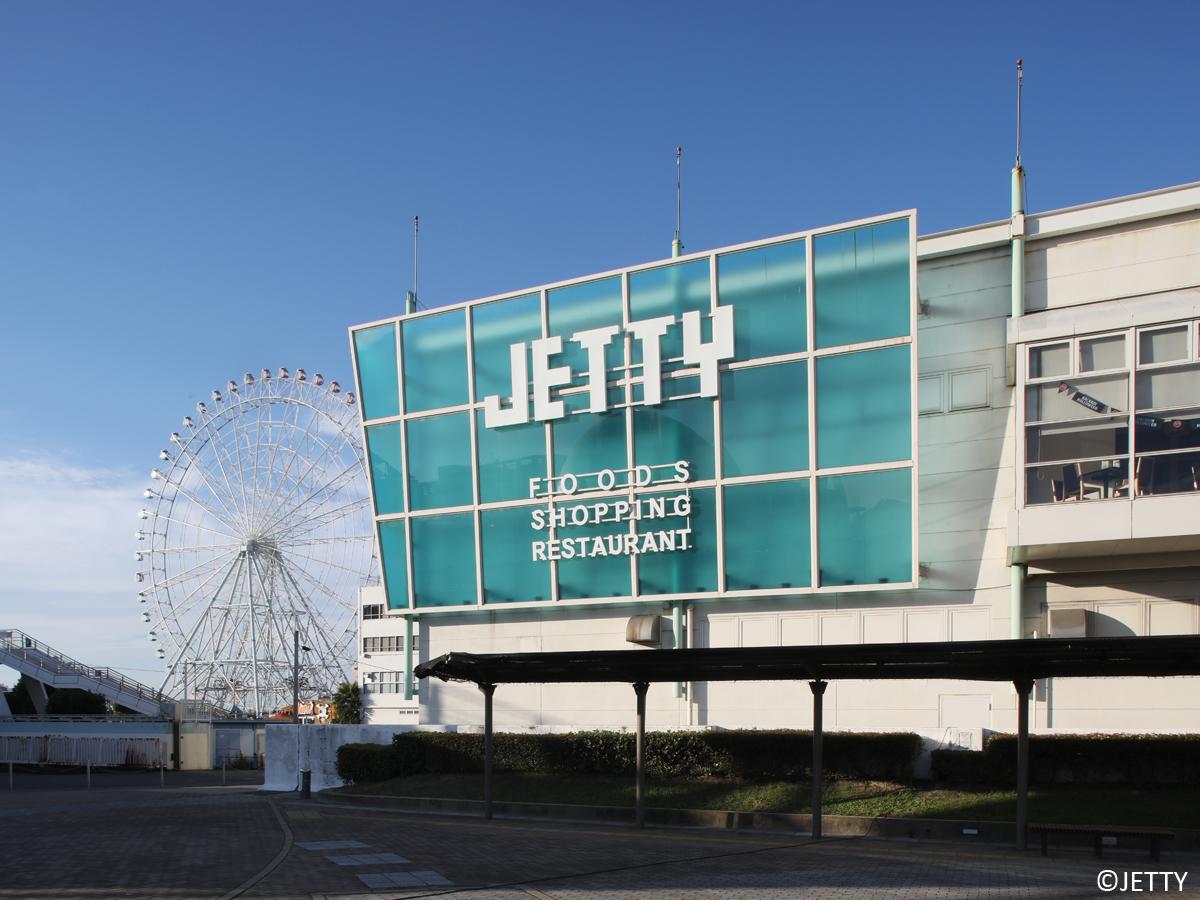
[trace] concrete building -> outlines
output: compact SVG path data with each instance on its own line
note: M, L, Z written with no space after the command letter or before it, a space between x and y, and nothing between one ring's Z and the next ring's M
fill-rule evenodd
M363 602L383 615L363 622L363 641L403 635L407 623L421 622L420 661L451 651L503 652L683 646L713 647L1199 633L1200 571L1200 183L1026 216L1017 169L1012 219L917 237L915 213L902 213L674 259L352 328L386 586ZM974 683L836 682L824 697L826 729L918 731L939 742L976 746L983 730L1015 730L1015 699L1011 685ZM1200 694L1193 678L1039 681L1031 708L1034 731L1194 731L1200 729ZM791 683L733 682L651 686L647 709L651 726L808 727L811 692ZM632 707L628 685L528 685L496 691L497 728L628 726ZM422 684L420 722L435 725L478 724L482 706L472 685ZM413 664L401 637L384 652L403 699ZM373 651L359 678L384 664ZM632 537L597 544L616 530Z

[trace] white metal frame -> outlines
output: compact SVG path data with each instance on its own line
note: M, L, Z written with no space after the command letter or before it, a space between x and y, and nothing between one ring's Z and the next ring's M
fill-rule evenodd
M918 291L916 258L917 230L915 209L657 261L366 323L348 329L353 354L355 332L390 323L395 328L400 414L362 422L365 445L367 427L437 415L469 413L473 503L451 508L412 510L408 490L406 427L401 429L406 511L376 516L376 521L405 520L409 592L405 608L389 609L389 613L416 616L459 613L483 609L515 610L564 606L625 605L651 600L658 603L748 597L772 598L915 589L919 580L917 350ZM488 604L483 601L482 513L489 510L548 504L546 498L485 502L480 499L477 412L484 406L475 389L472 332L474 308L536 293L540 296L542 337L549 336L549 291L612 278L620 278L623 328L631 322L629 277L641 272L703 260L709 262L710 315L719 307L719 255L803 240L805 248L808 347L804 351L721 364L722 372L790 362L807 364L809 468L791 472L725 478L723 470L720 396L713 398L714 478L687 482L687 489L714 489L717 555L716 592L641 595L638 556L630 556L630 595L564 600L559 596L558 563L550 560L550 600ZM814 237L901 219L909 222L910 319L908 336L815 349L815 308ZM904 345L910 346L910 460L823 469L816 464L816 361L824 357ZM819 584L818 477L911 469L912 571L910 581L859 585L823 585ZM729 591L726 587L723 486L804 479L809 483L810 572L811 587ZM468 403L456 406L407 413L404 396L403 324L412 320L464 310L467 331ZM476 593L474 606L416 607L410 521L425 516L469 512L474 516ZM626 465L634 466L634 408L633 390L640 364L630 363L628 331L624 332L624 363L610 370L608 386L624 389L625 402L610 408L624 412L626 436ZM661 493L664 485L587 494L591 498ZM544 422L548 477L555 478L553 422ZM664 372L664 380L695 377L698 368ZM560 397L582 393L586 385L558 391ZM690 393L672 397L664 390L664 403L699 395ZM664 365L682 361L678 358L663 358ZM637 522L630 521L630 529L636 534Z

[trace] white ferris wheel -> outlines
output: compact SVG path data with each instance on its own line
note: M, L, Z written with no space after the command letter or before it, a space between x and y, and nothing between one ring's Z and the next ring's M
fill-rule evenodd
M373 528L355 396L319 375L280 368L274 377L268 368L216 391L170 437L170 448L161 451L140 517L137 579L143 618L166 666L161 691L181 698L262 715L292 702L294 634L299 632L299 675L304 693L328 696L344 680L355 657L357 592L376 573Z

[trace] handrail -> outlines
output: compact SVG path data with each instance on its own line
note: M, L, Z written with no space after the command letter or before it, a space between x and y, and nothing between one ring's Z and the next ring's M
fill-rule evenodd
M173 698L107 667L88 666L60 652L18 629L2 629L0 633L0 648L59 674L90 677L111 682L124 692L160 703L174 703ZM44 665L47 660L60 664L54 667ZM36 655L27 651L35 651Z

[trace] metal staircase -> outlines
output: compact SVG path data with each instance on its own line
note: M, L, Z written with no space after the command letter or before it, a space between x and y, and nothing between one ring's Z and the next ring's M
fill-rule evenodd
M0 629L0 664L7 666L49 687L82 689L103 695L111 702L150 716L173 716L175 702L173 698L110 669L88 666L61 653L16 629Z

